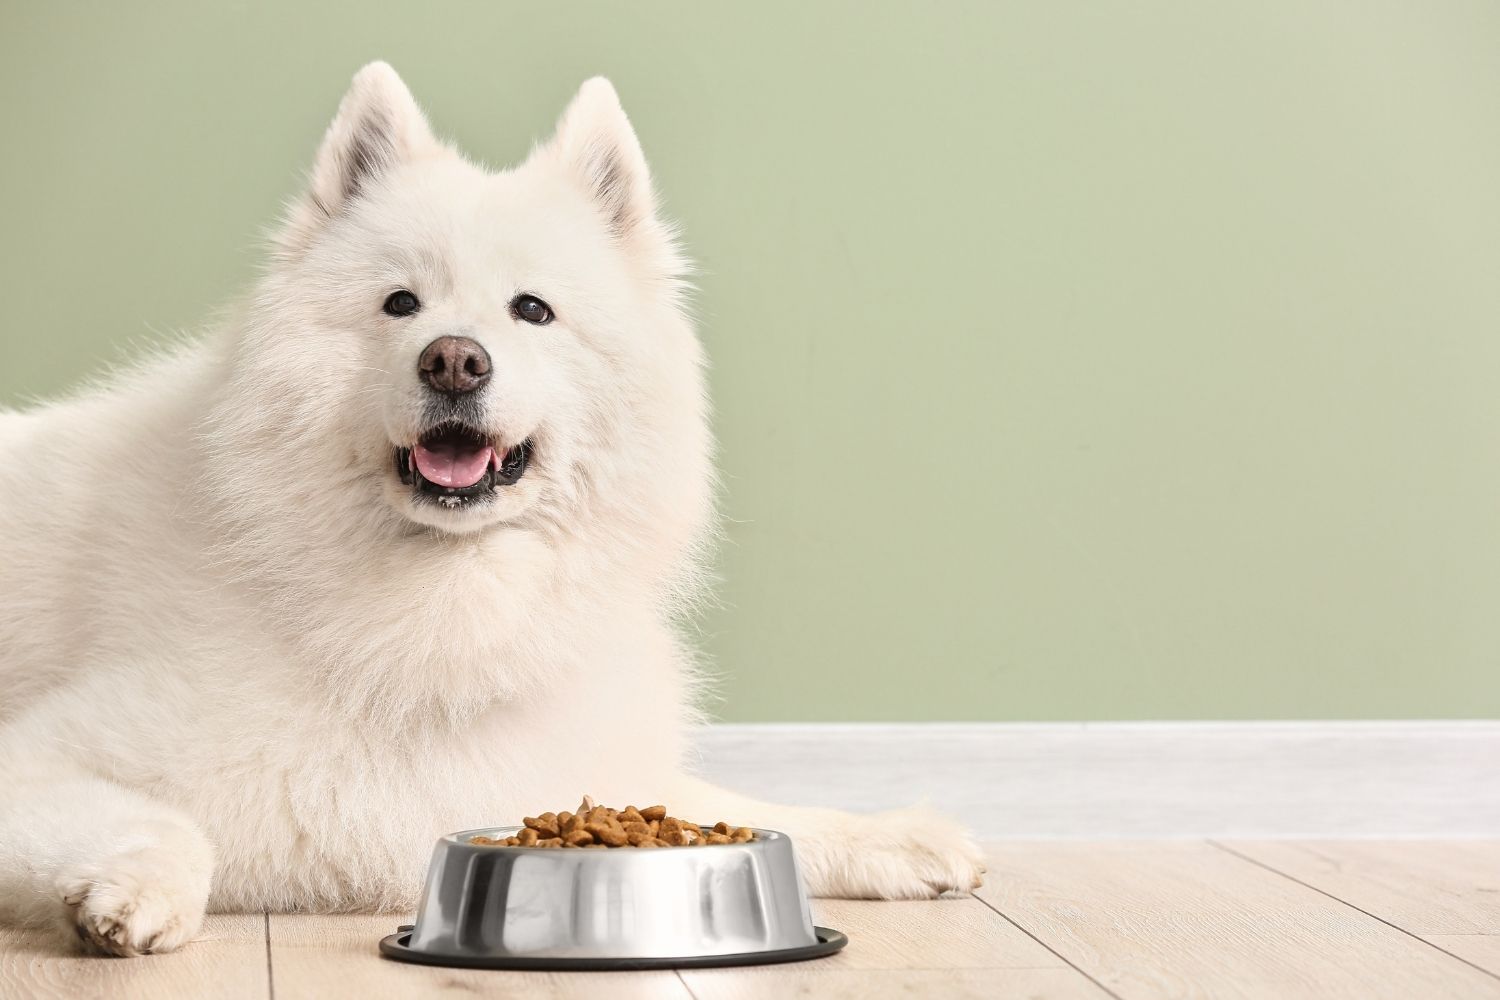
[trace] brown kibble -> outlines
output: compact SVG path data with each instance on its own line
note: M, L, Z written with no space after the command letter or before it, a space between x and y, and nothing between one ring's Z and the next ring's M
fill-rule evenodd
M586 831L593 835L595 840L607 846L622 846L628 843L628 836L618 823L592 822L585 827Z
M717 822L711 828L669 815L664 805L653 805L641 810L631 804L619 810L597 803L589 796L584 796L577 812L545 812L524 818L524 827L502 841L481 835L471 838L471 843L482 846L508 846L575 849L586 848L659 847L743 843L756 839L753 830L747 827L735 827L724 821Z
M551 812L546 812L535 818L525 818L526 827L537 830L540 835L545 838L556 837L560 835L560 829L557 815Z
M607 849L607 845L600 843L590 843L582 846L587 849Z

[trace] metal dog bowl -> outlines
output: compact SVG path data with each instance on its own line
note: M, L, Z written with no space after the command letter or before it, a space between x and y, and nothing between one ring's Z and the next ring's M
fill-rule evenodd
M470 842L479 835L499 840L516 834L520 826L465 831L444 837L436 844L415 926L403 926L379 943L382 955L403 961L465 967L578 970L673 968L791 962L833 954L848 942L841 932L814 926L790 839L782 833L756 829L754 840L743 843L662 848L568 849L477 845Z

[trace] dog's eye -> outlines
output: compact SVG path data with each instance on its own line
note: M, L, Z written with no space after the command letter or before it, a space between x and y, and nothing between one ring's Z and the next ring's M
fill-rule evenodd
M416 295L405 289L392 293L385 301L383 307L384 312L393 317L403 317L412 315L420 310L421 304Z
M512 302L510 307L513 315L519 319L535 325L545 325L553 319L554 315L550 307L544 302L535 296L527 294L523 294L516 297Z

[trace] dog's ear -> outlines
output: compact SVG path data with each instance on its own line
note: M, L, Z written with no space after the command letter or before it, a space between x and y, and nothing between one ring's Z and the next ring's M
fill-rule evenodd
M439 147L425 118L405 84L389 64L377 61L364 66L355 76L319 148L305 193L292 205L277 240L283 253L297 254L313 240L320 229L367 186L394 167Z
M648 167L639 142L612 84L602 76L586 80L564 113L552 138L532 153L531 161L545 160L569 174L595 204L613 235L623 244L639 251L658 251L674 257L672 232L659 218L658 206Z

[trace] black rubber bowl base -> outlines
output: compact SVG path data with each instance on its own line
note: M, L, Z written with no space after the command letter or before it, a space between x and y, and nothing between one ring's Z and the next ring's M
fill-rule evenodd
M828 956L842 949L848 942L847 936L838 931L821 927L814 928L819 943L810 946L772 951L710 956L607 959L528 956L453 956L421 952L410 947L411 927L405 926L380 941L379 950L387 958L406 962L454 967L545 971L629 971L762 965L804 961Z

